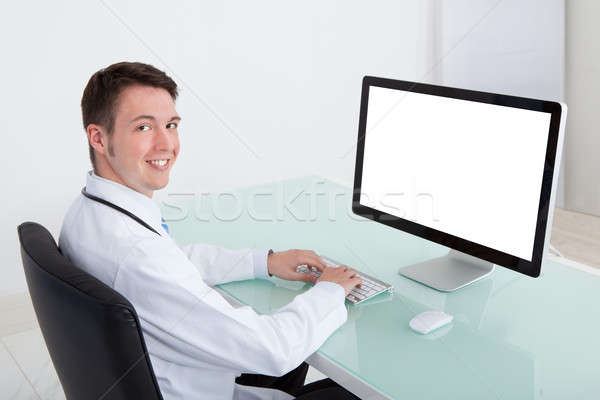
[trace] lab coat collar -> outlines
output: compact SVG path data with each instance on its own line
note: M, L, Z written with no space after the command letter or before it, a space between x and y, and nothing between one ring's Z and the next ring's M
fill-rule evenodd
M132 213L152 227L158 232L164 232L161 223L161 214L159 206L150 198L130 188L116 182L98 176L93 171L89 171L86 180L86 191L90 194L99 197L116 205Z

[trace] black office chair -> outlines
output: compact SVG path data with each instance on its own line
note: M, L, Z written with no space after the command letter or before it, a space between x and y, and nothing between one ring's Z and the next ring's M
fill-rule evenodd
M26 221L18 227L22 259L26 278L34 308L48 349L67 399L119 400L132 399L162 399L146 348L136 311L127 299L89 274L71 264L60 252L51 234L42 225Z

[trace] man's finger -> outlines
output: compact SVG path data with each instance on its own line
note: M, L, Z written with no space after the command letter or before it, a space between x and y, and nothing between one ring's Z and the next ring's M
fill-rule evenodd
M295 274L294 275L296 280L312 283L315 283L317 280L317 278L311 274L309 273L297 273Z
M302 262L308 265L309 266L314 267L318 270L322 272L328 266L319 258L321 257L316 257L309 255L311 254L306 254L302 260Z
M313 266L317 268L319 271L323 272L328 266L322 260L317 258L313 262Z

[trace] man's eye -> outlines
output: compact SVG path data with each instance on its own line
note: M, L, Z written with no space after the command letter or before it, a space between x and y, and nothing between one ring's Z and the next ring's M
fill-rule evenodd
M178 124L176 123L168 123L167 126L168 129L173 128L177 128Z
M138 127L137 126L137 130L141 131L145 131L150 129L151 128L147 125L142 125Z

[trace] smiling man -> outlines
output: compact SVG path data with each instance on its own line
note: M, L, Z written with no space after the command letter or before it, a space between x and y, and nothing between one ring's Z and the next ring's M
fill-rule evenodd
M114 134L98 124L88 123L87 130L90 146L99 153L99 157L93 156L94 170L99 172L102 177L128 187L151 198L153 191L166 187L169 177L169 171L174 164L179 153L178 124L180 119L175 110L173 94L162 88L137 85L126 88L121 94L116 103L119 112L115 116L113 131L127 134ZM155 110L155 115L143 114L149 110Z
M299 399L357 399L329 379L303 386L307 367L303 361L321 345L346 320L345 295L361 282L353 270L344 267L328 268L313 250L291 250L274 253L266 249L230 249L204 244L179 247L170 237L161 217L158 205L152 200L153 192L166 186L180 150L178 127L181 119L176 110L177 84L163 72L147 64L123 62L112 65L95 73L88 82L81 101L83 124L86 131L93 170L86 175L86 187L70 208L63 223L59 243L62 252L71 261L126 297L136 308L159 386L165 399L278 399L295 397ZM266 277L270 276L316 283L312 288L272 315L258 315L249 307L234 308L213 289L214 285L231 281ZM297 273L295 268L303 263L324 271L318 280L308 274Z

